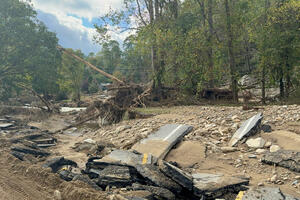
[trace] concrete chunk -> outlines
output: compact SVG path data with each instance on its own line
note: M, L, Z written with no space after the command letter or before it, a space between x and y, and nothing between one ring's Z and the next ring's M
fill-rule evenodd
M273 188L267 187L264 187L260 188L250 189L249 191L241 192L239 194L237 198L235 199L244 200L263 200L261 199L272 200L297 200L297 199L289 195L286 195L281 192L280 188Z
M172 148L172 147L180 141L185 135L191 131L193 127L188 125L174 124L169 124L161 127L156 133L152 134L147 138L142 140L138 143L133 146L132 149L137 151L141 153L145 153L150 154L158 158L159 159L164 159L164 158Z
M220 174L219 174L218 174L196 173L198 174L193 174L194 190L194 195L199 197L206 196L210 198L214 198L219 197L225 194L229 191L240 191L242 186L244 185L248 185L249 184L249 180L231 176L227 176Z
M267 164L274 165L274 164L282 167L287 168L291 170L296 172L300 172L300 152L293 151L287 150L279 150L277 151L268 153L262 157L262 162L266 163Z
M244 137L248 135L250 135L256 133L258 130L258 128L261 123L262 117L262 113L260 113L256 115L245 121L241 126L235 133L229 142L229 146L235 146L238 142L239 141Z

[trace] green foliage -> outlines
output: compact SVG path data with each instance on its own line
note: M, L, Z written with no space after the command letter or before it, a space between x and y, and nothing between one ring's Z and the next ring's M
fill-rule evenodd
M7 98L21 89L17 87L20 83L33 86L31 87L39 93L47 94L56 92L58 89L56 82L57 78L57 71L60 61L60 53L56 50L57 40L55 34L48 31L44 25L36 19L36 13L28 3L15 0L11 0L9 1L2 1L0 5L0 55L0 98Z
M60 88L61 92L72 95L72 99L76 101L80 101L81 93L81 88L83 81L84 69L84 65L83 63L76 60L74 58L67 54L63 54L62 59L62 65L59 71L60 77L59 81L58 81ZM75 51L71 49L66 49L70 52L82 58L84 58L84 57L83 53L79 50Z

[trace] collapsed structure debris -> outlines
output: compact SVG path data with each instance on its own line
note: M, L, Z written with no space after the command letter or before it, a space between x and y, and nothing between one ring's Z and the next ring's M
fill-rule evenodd
M18 159L22 160L31 159L28 157L32 156L36 158L45 157L49 156L50 154L51 153L46 150L44 150L44 148L55 146L57 141L55 138L46 133L39 133L35 134L31 134L11 139L12 144L11 149L11 154L18 158Z

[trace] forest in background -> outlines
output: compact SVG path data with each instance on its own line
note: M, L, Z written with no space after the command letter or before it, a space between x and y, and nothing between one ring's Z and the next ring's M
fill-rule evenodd
M229 83L233 92L234 102L237 98L239 88L238 81L243 75L250 74L258 79L261 86L261 96L264 103L265 92L264 88L273 87L280 88L280 98L287 98L293 90L300 96L300 2L296 0L187 0L183 1L175 0L124 0L124 10L112 11L105 16L100 16L101 23L95 25L97 32L94 40L101 45L101 50L95 54L84 55L80 50L67 49L107 72L127 82L146 83L153 80L153 87L159 94L164 86L175 88L187 96L194 96L206 88L214 88ZM58 40L55 34L47 30L46 26L36 18L37 13L28 2L21 2L17 0L5 0L0 2L0 98L4 100L17 95L25 88L30 88L40 94L57 99L64 99L69 98L79 101L81 93L91 94L99 91L101 83L107 83L111 81L88 68L83 64L57 50ZM108 33L111 26L117 27L122 30L133 29L134 33L125 40L122 45L110 38Z

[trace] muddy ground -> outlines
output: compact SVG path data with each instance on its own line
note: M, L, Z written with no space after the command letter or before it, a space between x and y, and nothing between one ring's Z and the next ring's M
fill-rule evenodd
M105 147L101 154L105 155L114 149L129 149L137 142L155 131L162 125L176 123L193 125L194 129L167 155L166 160L174 162L181 168L189 172L200 172L217 173L231 175L242 175L250 178L250 187L257 187L266 186L279 187L284 192L300 198L300 186L298 178L300 174L284 168L264 164L259 160L262 156L256 149L250 148L245 144L239 144L237 150L232 152L227 152L221 147L226 147L231 137L243 121L262 111L264 117L262 123L272 126L272 133L257 133L253 138L262 137L268 142L279 145L282 149L300 151L300 106L294 105L286 106L267 106L256 109L245 111L240 107L216 106L187 106L143 109L139 111L155 114L155 116L147 119L125 120L118 124L99 128L96 120L78 127L74 128L55 135L58 141L56 146L50 148L51 157L63 156L76 162L83 170L89 156L94 155L95 151L92 145L82 145L86 139L91 139ZM14 137L18 134L22 134L22 129L16 133L1 131L0 167L0 199L16 200L23 199L59 199L60 195L64 199L101 199L112 198L112 194L125 192L117 189L111 189L107 191L96 191L81 182L66 182L47 169L41 167L41 161L34 164L18 160L9 154L9 138ZM29 125L37 127L42 130L56 131L74 122L78 114L73 112L52 116L48 119L41 121L30 121ZM25 115L12 116L21 119L29 117ZM269 147L262 147L267 151L269 151Z

